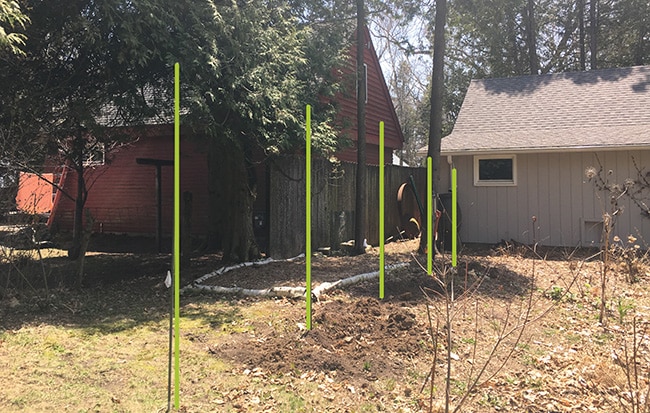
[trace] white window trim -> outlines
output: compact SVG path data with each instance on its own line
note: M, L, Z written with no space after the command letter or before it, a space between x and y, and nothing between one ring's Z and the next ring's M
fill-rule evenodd
M105 165L106 157L106 152L104 143L100 143L93 147L94 151L84 150L84 158L83 163L84 167L88 167L99 166Z
M505 154L507 155L475 155L473 165L474 182L474 186L517 186L517 159L516 155L512 154L511 155ZM479 160L486 160L489 159L512 159L513 175L513 180L490 180L488 181L479 179Z

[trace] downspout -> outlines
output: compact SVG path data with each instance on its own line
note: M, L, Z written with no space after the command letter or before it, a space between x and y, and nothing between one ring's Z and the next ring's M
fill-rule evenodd
M451 191L452 185L451 179L453 166L453 160L452 155L447 155L447 162L449 166L449 186L448 184L449 191Z

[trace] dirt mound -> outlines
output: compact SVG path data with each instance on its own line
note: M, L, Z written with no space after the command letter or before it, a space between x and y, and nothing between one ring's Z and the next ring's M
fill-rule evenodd
M311 331L297 331L293 334L268 336L261 342L252 343L248 340L237 341L218 351L234 360L242 361L248 369L258 368L273 373L300 375L307 372L322 372L352 381L373 381L380 377L403 377L405 367L403 361L415 356L425 348L429 340L424 319L419 319L412 309L392 302L382 302L373 298L363 298L354 302L336 300L315 305Z

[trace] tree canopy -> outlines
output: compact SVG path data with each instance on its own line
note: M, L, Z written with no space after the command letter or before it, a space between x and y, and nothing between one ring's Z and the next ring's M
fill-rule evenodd
M8 52L15 55L21 55L24 53L21 47L25 44L25 36L19 30L24 29L29 22L29 18L22 11L18 2L11 0L0 0L0 55L4 52Z
M250 207L256 191L251 175L253 153L271 156L304 148L304 108L307 103L314 106L314 140L317 150L328 154L339 144L331 121L336 110L329 99L336 91L333 67L339 65L353 28L336 4L327 1L303 3L284 0L217 1L211 0L110 0L99 2L88 0L66 0L58 2L26 0L19 9L16 2L0 2L0 22L17 30L10 38L12 47L21 46L20 52L8 56L0 78L0 129L3 157L24 168L37 166L47 153L62 155L66 163L84 178L84 154L98 145L109 148L131 138L122 126L169 122L172 107L173 63L181 63L182 104L185 124L208 141L210 178L208 184L214 216L209 230L216 243L224 248L226 260L248 260L258 254L252 234ZM75 239L79 238L84 203L88 189L82 179L78 184Z
M650 64L650 3L644 0L448 0L445 48L445 88L443 98L443 129L445 134L451 132L470 78L503 77ZM384 0L386 14L369 14L372 32L378 42L378 49L387 51L382 57L391 92L399 110L409 154L414 152L412 146L420 147L426 144L421 126L427 123L423 118L413 127L416 118L412 113L428 113L430 88L427 80L430 76L436 1ZM403 91L406 83L412 90L416 85L416 102Z

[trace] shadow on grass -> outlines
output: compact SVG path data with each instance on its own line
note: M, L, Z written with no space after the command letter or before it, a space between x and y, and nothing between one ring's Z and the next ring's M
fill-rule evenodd
M6 263L0 270L0 328L14 329L28 323L41 322L72 325L86 329L92 334L108 334L126 330L148 323L159 323L167 318L170 310L170 291L162 284L170 264L170 256L161 254L101 254L91 253L86 259L85 287L77 291L67 288L66 280L74 279L75 264L64 257L44 258L42 268L40 263L28 260L23 263L25 272L34 273L31 282L36 290L32 294L24 284L19 288L21 279L15 272L8 277ZM454 280L456 297L476 283L481 283L476 294L505 300L523 296L530 290L530 274L516 272L504 265L492 266L487 253L467 254L462 256ZM412 259L409 266L388 272L385 281L385 300L418 304L439 296L441 285ZM182 295L183 316L215 328L236 320L240 315L233 301L240 297L207 293ZM379 297L379 287L377 278L344 288L347 294L358 297ZM50 297L44 296L41 271L44 267L48 275ZM193 270L195 274L208 268L207 264L195 259ZM219 307L206 312L203 307L219 302ZM420 263L426 263L426 257L419 256ZM276 271L279 277L283 277L283 271ZM192 271L183 273L193 277ZM233 307L224 309L230 303Z
M478 282L479 287L475 293L487 297L503 299L509 299L526 295L531 285L531 280L529 276L511 270L504 266L492 266L485 256L464 256L455 270L454 281L454 292L457 297L462 295L466 290L474 288ZM443 291L440 282L426 272L426 256L422 255L412 260L409 266L386 273L384 286L385 298L391 301L397 301L419 303L442 296ZM355 295L371 297L378 297L379 288L377 278L348 288ZM447 259L439 257L434 264L434 275L440 276L442 272L442 261L447 265L447 277L452 275L451 266Z
M86 335L104 335L115 334L149 325L152 329L165 330L168 325L169 315L172 310L170 304L165 308L158 307L152 308L145 308L145 312L140 312L138 307L124 307L110 310L116 313L105 317L85 317L79 320L77 327L83 330ZM183 297L181 303L181 321L187 325L188 319L192 325L192 329L198 324L217 330L227 329L226 326L238 323L243 317L238 306L231 305L223 309L212 309L208 311L200 304L214 304L214 297L207 297L193 296L188 298ZM168 304L172 303L168 299Z
M71 289L70 285L76 270L76 264L65 257L44 258L42 264L35 259L23 259L13 267L7 263L0 265L0 330L15 330L24 325L39 324L64 325L80 329L90 335L118 333L148 324L157 329L162 325L164 330L170 313L172 290L165 287L164 282L170 261L170 256L155 254L93 254L86 256L84 283L82 289ZM232 297L220 298L203 294L194 294L181 296L182 316L216 328L222 324L231 322L240 316L236 306L208 311L202 310L205 305L230 301ZM48 290L44 289L43 269L48 276Z

